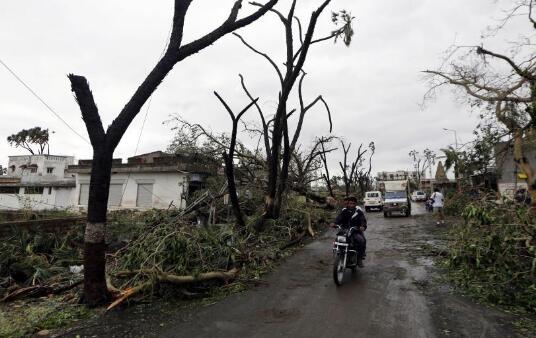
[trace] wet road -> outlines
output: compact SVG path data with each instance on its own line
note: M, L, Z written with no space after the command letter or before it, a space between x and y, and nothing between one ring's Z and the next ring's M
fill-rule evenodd
M431 259L425 255L420 246L433 240L434 223L418 204L414 209L416 216L384 218L382 213L368 213L369 225L367 232L368 248L364 268L353 274L348 269L343 286L336 287L332 279L332 263L331 242L334 234L330 231L321 239L306 246L266 277L267 283L242 293L235 294L216 304L198 309L167 314L156 320L159 325L123 325L101 335L102 327L79 333L83 336L111 336L199 337L412 337L514 337L509 317L498 312L451 293L442 283L436 281L437 273ZM153 323L154 319L146 322Z
M368 252L365 267L353 275L348 269L343 287L335 287L331 276L332 262L331 245L333 233L329 232L324 239L310 244L286 262L267 278L268 285L240 294L235 295L215 305L194 313L167 330L160 332L163 337L293 337L427 337L443 336L458 337L507 337L512 335L506 319L490 310L443 292L425 290L433 275L430 259L416 254L416 247L428 238L423 227L434 223L426 216L386 218L380 213L368 213L369 227L367 232ZM424 214L421 205L415 205L415 214Z

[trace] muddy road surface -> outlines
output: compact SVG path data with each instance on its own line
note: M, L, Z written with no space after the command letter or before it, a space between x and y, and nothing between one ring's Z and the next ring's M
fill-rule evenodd
M146 309L142 311L128 310L106 315L97 324L69 333L76 335L92 337L377 337L417 338L424 337L516 337L511 321L512 317L454 294L446 284L439 279L437 270L423 248L435 241L436 225L418 204L414 206L414 216L385 218L382 213L367 213L369 225L366 233L368 244L365 266L354 274L348 269L342 287L336 287L332 278L332 255L331 248L334 232L329 230L322 238L307 245L283 263L265 278L266 283L242 293L235 294L213 305L181 311Z

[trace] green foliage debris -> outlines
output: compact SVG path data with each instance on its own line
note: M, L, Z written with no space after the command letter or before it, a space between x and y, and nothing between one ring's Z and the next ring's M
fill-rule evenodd
M450 242L448 255L444 263L449 268L450 274L455 283L481 299L496 304L519 307L529 312L536 312L536 223L529 210L524 206L511 203L503 203L499 204L493 201L483 199L470 203L464 208L462 213L463 221L452 228L449 234Z

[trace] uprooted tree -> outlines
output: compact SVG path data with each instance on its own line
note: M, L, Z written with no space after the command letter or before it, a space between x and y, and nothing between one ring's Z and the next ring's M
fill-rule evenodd
M494 118L508 130L514 141L514 158L520 170L526 174L528 189L532 198L532 210L536 212L536 173L534 165L525 155L525 146L529 144L534 145L536 141L536 52L534 48L533 37L520 35L520 38L509 47L509 52L501 53L488 49L483 46L453 46L447 51L448 58L439 69L424 71L429 75L430 87L427 97L434 95L436 89L445 85L453 86L463 93L474 106L488 105L494 107ZM500 33L512 20L525 19L529 35L533 34L536 28L536 21L533 15L534 5L534 0L521 0L510 10L496 28L491 31L493 37Z
M86 304L93 306L105 303L110 298L106 284L105 271L105 233L107 214L107 210L113 153L125 132L142 107L163 80L176 64L190 56L209 46L227 34L248 25L258 19L273 7L279 0L271 0L248 16L238 20L239 11L242 5L241 0L235 2L227 19L218 27L204 36L187 44L183 44L183 35L185 18L192 0L175 0L173 21L169 43L164 54L109 127L105 131L95 102L87 80L82 76L69 74L72 90L79 105L90 139L93 150L93 156L88 204L88 214L84 240L84 296Z

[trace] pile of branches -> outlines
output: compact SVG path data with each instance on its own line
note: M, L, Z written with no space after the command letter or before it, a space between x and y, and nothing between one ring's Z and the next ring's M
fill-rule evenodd
M498 203L489 199L483 199L474 201L462 209L463 222L452 228L450 232L449 252L445 261L456 284L468 290L474 295L493 303L498 304L521 307L531 312L536 312L536 219L531 210L522 205L511 203Z
M215 287L226 285L232 281L239 283L248 283L257 281L263 273L269 271L277 260L286 254L287 249L300 243L306 238L314 235L314 225L319 226L319 218L317 214L302 210L290 210L285 217L276 221L262 233L253 232L251 225L243 231L239 231L231 224L218 224L207 227L202 227L189 224L177 218L171 217L156 224L140 228L128 244L108 257L110 276L108 288L114 295L116 300L107 308L111 309L134 297L143 297L171 290L165 286L173 285L173 292L179 291L184 295L193 295L200 296L211 291ZM321 221L321 227L326 225Z
M239 230L232 224L215 224L208 226L193 225L175 212L151 210L146 212L118 212L109 215L109 225L107 258L108 264L108 288L116 300L108 307L111 309L131 299L142 299L148 296L168 296L203 297L220 288L234 286L241 287L250 283L259 283L260 276L269 271L280 258L289 254L291 248L314 236L317 228L325 228L327 218L325 210L308 208L301 205L292 205L279 220L275 220L265 231L258 233L253 230L254 216L246 229ZM82 260L83 226L78 226L65 233L31 233L22 231L0 241L0 300L6 302L26 298L61 294L69 291L68 296L74 299L82 282ZM73 267L80 269L75 274L69 269Z
M7 237L0 240L0 301L5 302L27 297L38 297L51 294L59 294L72 289L81 283L83 275L70 273L69 266L81 265L82 227L79 226L65 233L32 233L26 230L20 230Z
M14 228L10 234L0 239L0 302L8 302L26 298L33 298L51 295L60 295L72 290L67 296L76 297L77 287L82 284L83 277L82 254L83 248L84 226L78 225L66 230L62 229L52 232L44 230L36 231L18 228ZM147 224L157 224L163 216L168 217L168 213L151 210L143 213L132 211L117 211L109 214L109 230L107 236L109 250L114 251L123 246L127 242L133 229L143 228Z

